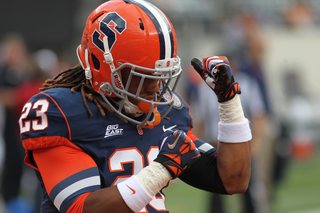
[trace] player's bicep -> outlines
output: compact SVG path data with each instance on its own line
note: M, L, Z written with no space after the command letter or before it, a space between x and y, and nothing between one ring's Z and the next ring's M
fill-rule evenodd
M76 205L83 205L84 203L84 199L77 199L86 193L100 189L100 178L98 169L93 159L79 148L66 146L58 146L56 147L39 149L33 150L33 156L42 178L47 192L50 198L56 207L61 212L67 212L70 206L74 205L75 201L83 200L83 201Z

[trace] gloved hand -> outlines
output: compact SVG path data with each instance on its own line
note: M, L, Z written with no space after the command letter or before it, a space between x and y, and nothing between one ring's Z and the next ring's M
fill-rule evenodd
M194 68L200 75L210 88L214 91L217 96L219 102L224 102L230 100L237 94L241 94L240 86L235 80L230 66L229 61L226 56L210 56L203 59L203 64L199 59L195 58L191 59L191 64Z
M171 175L173 179L180 175L188 168L200 157L200 153L193 142L190 137L185 134L182 130L177 130L173 131L169 130L164 133L159 141L159 147L160 151L155 161L160 163L167 168Z

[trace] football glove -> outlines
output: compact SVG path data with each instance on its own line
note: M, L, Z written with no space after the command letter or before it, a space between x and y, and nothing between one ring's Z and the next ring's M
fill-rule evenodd
M224 102L230 100L237 94L241 94L240 86L235 80L230 66L229 61L226 56L210 56L204 58L202 63L199 59L195 58L191 59L191 64L210 88L214 91L217 96L219 102Z
M199 151L189 136L188 136L181 130L177 130L173 131L169 130L164 133L159 141L159 147L160 151L155 161L160 163L167 168L171 175L173 179L180 175L188 168L201 156Z

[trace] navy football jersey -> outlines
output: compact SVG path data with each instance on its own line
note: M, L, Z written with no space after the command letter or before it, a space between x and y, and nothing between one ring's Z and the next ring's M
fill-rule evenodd
M94 103L88 101L88 105L93 115L89 116L84 106L82 97L80 92L71 93L70 88L53 88L40 93L32 97L24 106L19 122L21 130L21 139L24 146L27 150L26 162L31 166L36 167L31 154L30 150L64 145L61 141L68 140L81 149L93 159L97 166L101 184L101 186L93 186L79 193L94 191L98 189L115 185L134 174L136 174L155 159L159 152L158 141L160 137L166 129L181 129L187 133L192 127L192 118L189 113L189 107L177 93L174 97L175 101L174 106L167 116L170 119L162 119L161 123L152 129L142 128L130 122L126 123L112 113L107 112L105 117L102 116L99 110ZM156 196L141 212L166 212L163 195L160 191ZM195 144L200 150L213 153L217 150L200 140L195 140ZM47 197L47 202L43 202L47 209L55 208ZM65 188L60 186L53 189L54 193L58 194ZM157 106L160 113L165 112L168 106ZM48 142L48 138L54 138L54 142ZM53 192L49 193L52 201ZM61 209L64 204L61 200Z

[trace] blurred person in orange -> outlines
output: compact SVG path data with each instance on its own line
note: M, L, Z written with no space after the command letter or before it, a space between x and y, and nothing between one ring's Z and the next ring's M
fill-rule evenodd
M293 29L306 29L306 28L315 26L316 16L317 16L316 11L312 6L312 5L305 1L293 1L288 4L288 6L284 8L283 14L285 23L288 28Z

